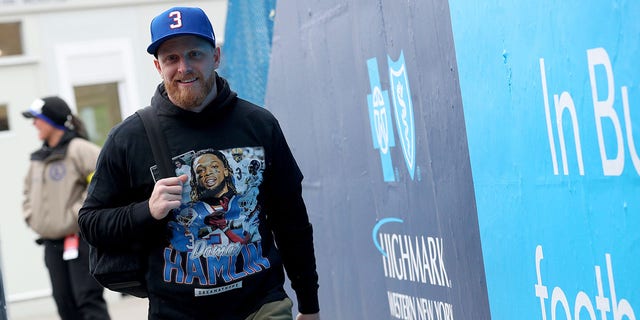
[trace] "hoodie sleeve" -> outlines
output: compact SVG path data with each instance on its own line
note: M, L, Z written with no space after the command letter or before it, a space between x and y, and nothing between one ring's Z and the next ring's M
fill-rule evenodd
M270 175L272 179L268 199L270 208L269 221L272 227L276 243L280 251L285 268L297 297L299 312L306 314L319 312L318 291L318 275L316 271L316 263L313 240L313 229L308 217L307 210L302 195L302 182L303 176L295 160L280 128L276 121L271 138L275 143L269 159L272 171Z
M88 194L83 206L80 210L78 222L82 233L89 243L96 247L106 250L138 249L162 239L164 222L156 220L150 214L148 200L154 185L148 168L153 164L153 159L148 157L150 152L146 137L143 133L127 130L120 126L113 129L106 141L98 157L95 171L88 189Z

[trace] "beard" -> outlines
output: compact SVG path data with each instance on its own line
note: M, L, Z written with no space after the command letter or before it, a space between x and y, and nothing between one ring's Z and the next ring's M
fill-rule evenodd
M184 109L188 109L195 108L201 105L213 88L215 79L215 72L212 72L206 80L202 75L197 75L198 81L197 79L196 84L186 88L173 81L165 81L165 88L169 98L175 105Z

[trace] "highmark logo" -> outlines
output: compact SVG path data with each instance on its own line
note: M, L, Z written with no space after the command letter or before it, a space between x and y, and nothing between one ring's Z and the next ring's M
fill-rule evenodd
M385 218L378 221L372 230L372 236L373 242L376 247L381 254L385 257L389 257L387 253L383 248L378 240L378 235L379 231L382 226L383 225L390 222L402 223L405 221L401 219L393 217L388 217L390 218Z
M434 286L451 287L451 280L449 279L444 260L444 238L421 235L417 236L399 233L382 232L381 229L384 224L395 223L403 224L405 220L395 217L388 217L378 221L372 230L372 239L375 246L382 256L382 263L385 277L399 280L429 284Z
M378 149L380 154L384 181L389 182L396 181L390 150L395 144L388 91L381 89L377 58L367 60L371 92L367 97L371 129L374 149ZM397 130L407 169L412 180L414 179L416 169L415 162L415 132L413 108L407 73L402 51L398 60L394 61L387 57L388 69Z

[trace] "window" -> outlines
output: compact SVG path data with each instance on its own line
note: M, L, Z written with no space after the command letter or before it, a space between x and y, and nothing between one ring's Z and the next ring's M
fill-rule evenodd
M103 145L108 133L113 126L121 121L121 114L118 90L118 83L105 83L92 85L76 86L74 88L75 97L79 115L86 127L90 140L101 146Z
M1 104L0 105L0 131L5 131L9 130L8 115L7 109L7 105Z
M11 22L9 23L0 23L0 57L19 55L24 55L23 49L21 31L21 22Z

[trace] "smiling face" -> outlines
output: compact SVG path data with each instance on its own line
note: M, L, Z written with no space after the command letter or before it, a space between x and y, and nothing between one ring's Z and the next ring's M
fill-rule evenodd
M228 191L226 187L226 178L228 177L229 173L222 160L213 154L204 154L197 158L194 166L194 170L196 175L198 184L204 188L212 191L216 197L220 197L223 194Z
M212 44L206 40L197 36L188 35L171 38L161 44L157 52L157 58L154 63L163 80L169 99L177 106L185 110L196 111L214 87L215 83L215 69L219 66L220 56L220 48L214 48Z

